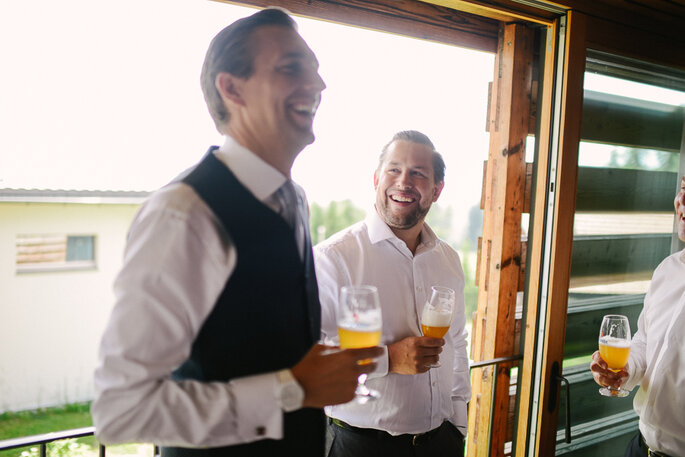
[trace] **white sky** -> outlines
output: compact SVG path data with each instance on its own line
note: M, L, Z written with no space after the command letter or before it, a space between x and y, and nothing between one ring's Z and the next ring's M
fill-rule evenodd
M210 145L221 141L206 110L199 85L199 72L209 42L222 27L256 10L208 1L188 0L63 0L39 0L31 1L2 1L0 10L0 187L20 188L154 190L197 161ZM319 58L322 75L327 84L315 124L316 142L302 152L293 169L294 179L304 186L310 200L321 204L349 198L365 209L373 200L372 175L380 149L398 129L419 129L429 136L447 160L446 188L440 200L462 214L479 201L483 160L487 158L488 134L484 131L488 81L492 79L494 55L328 23L296 18L301 32Z
M210 145L222 142L206 109L199 85L200 68L210 39L224 26L256 10L204 0L65 0L1 1L0 6L0 187L70 189L155 190L197 161ZM350 198L359 206L367 209L373 201L372 176L381 147L397 130L418 129L429 135L447 162L446 186L439 203L452 206L464 224L468 209L480 200L483 161L487 158L488 136L485 130L487 83L492 79L494 55L388 34L297 18L302 34L318 56L327 86L315 123L316 142L302 152L293 169L293 178L305 187L310 201L322 204ZM646 86L586 74L586 88L645 98ZM663 91L652 100L677 104L685 103L682 92Z

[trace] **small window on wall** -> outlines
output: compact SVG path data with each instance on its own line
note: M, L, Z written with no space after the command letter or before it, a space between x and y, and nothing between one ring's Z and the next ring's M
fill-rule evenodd
M28 272L92 269L96 268L95 259L95 235L36 235L18 235L16 239L16 260L17 272Z

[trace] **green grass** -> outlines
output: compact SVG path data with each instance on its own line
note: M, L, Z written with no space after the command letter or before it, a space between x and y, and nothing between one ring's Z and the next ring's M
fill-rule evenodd
M89 411L90 403L79 403L53 408L45 408L37 410L6 413L0 414L0 440L8 439L92 426L92 421ZM94 436L75 439L63 440L48 444L47 453L48 457L96 457L98 453L98 443ZM134 456L138 457L152 456L153 452L152 444L126 444L107 447L107 457L113 457ZM4 451L0 451L0 457L29 457L38 456L38 445L30 448L21 448Z
M37 410L8 413L0 414L0 440L25 436L47 433L54 431L64 430L92 426L92 420L89 411L89 403L81 403L52 408L45 408Z

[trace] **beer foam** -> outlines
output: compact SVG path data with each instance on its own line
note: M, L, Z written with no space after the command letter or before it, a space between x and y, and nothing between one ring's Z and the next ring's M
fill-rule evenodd
M339 323L338 327L342 328L345 330L353 332L369 332L380 331L382 328L382 324L377 322L363 322L345 321Z
M599 338L599 343L607 346L619 348L630 348L631 344L630 340L623 339L610 336L604 336Z
M452 313L448 311L444 310L437 310L426 307L423 311L422 315L421 324L424 325L434 327L447 327L451 324Z

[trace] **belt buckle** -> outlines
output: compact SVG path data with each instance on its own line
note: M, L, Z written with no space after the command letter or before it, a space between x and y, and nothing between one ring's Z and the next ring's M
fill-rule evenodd
M426 433L422 433L418 434L414 434L412 437L412 445L415 446L419 443L416 442Z

